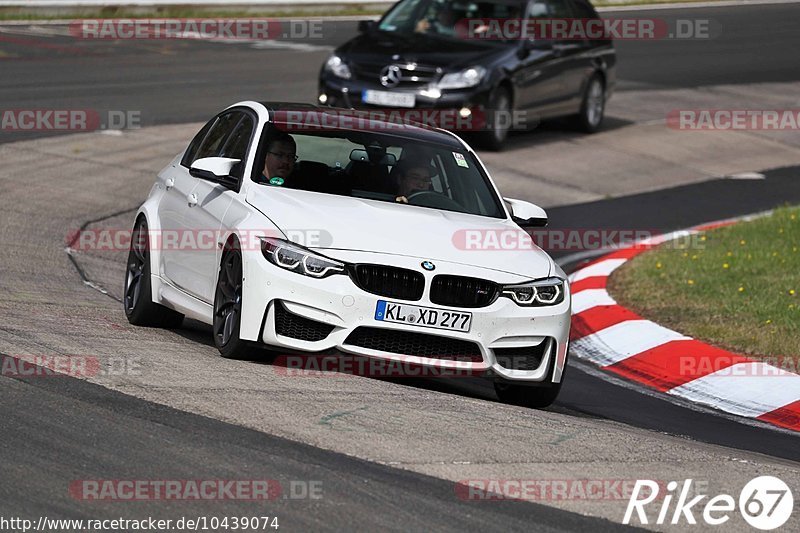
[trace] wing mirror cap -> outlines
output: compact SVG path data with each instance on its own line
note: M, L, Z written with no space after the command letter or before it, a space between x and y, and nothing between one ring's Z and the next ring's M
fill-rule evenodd
M238 181L236 177L231 176L232 168L242 160L222 157L208 157L196 160L191 164L190 171L191 175L198 178L223 183L230 183L232 179Z
M370 33L377 28L377 21L373 20L359 20L357 28L360 33Z
M513 221L523 228L532 227L545 227L548 223L548 218L545 210L537 205L525 201L509 198L504 198L512 217Z

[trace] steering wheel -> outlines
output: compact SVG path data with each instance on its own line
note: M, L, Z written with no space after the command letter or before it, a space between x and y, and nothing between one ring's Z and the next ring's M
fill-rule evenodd
M464 212L464 208L456 201L441 193L434 191L419 191L411 194L406 197L408 201L409 205L414 205L426 207L443 209L455 211Z

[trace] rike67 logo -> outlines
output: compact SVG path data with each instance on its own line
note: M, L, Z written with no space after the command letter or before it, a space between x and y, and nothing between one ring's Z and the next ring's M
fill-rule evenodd
M709 495L697 495L691 498L693 479L686 479L679 491L677 481L671 481L666 486L666 494L659 494L661 485L653 480L637 480L630 498L622 523L630 525L635 512L640 523L646 525L650 523L645 507L659 499L660 507L654 524L661 525L667 523L675 525L684 522L693 525L698 523L694 512L699 513L706 525L717 526L726 523L737 509L738 502L738 511L749 525L760 530L773 530L785 524L791 516L794 500L790 488L781 479L771 476L760 476L749 481L740 492L737 502L732 495L722 494L712 497L702 504ZM675 499L675 508L671 507Z

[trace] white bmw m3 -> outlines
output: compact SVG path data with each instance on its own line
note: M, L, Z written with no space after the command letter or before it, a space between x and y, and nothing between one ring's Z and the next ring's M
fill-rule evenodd
M502 401L533 407L546 407L557 398L566 364L570 322L570 293L566 275L545 252L533 245L512 249L475 245L490 236L523 243L524 228L546 225L546 212L531 203L501 197L476 153L456 135L437 129L378 120L358 112L296 104L247 102L229 107L210 120L179 155L161 171L149 195L137 213L126 272L124 309L132 325L178 327L185 315L211 325L216 347L227 358L246 358L255 345L291 353L332 351L444 369L464 366L492 380Z

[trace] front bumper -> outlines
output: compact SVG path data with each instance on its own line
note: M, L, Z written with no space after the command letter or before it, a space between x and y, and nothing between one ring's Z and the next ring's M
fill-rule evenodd
M449 274L487 279L503 284L521 283L527 279L517 275L441 261L436 261L436 272L422 272L426 279L426 289L421 299L413 302L379 296L362 290L346 275L335 275L322 279L315 279L281 269L271 264L258 252L250 252L244 262L245 273L240 335L242 339L262 342L268 345L290 351L321 352L334 349L343 352L394 361L409 363L410 359L406 354L375 350L348 342L356 328L364 327L421 334L474 343L479 354L472 362L435 357L412 357L411 361L418 365L487 374L503 380L535 383L560 382L566 360L570 322L570 292L565 282L565 300L558 305L546 307L522 307L502 296L488 306L480 308L453 308L432 303L429 299L428 290L434 274ZM378 300L384 300L473 314L469 333L378 321L374 318ZM276 314L279 305L294 315L329 326L330 332L320 340L310 341L279 334L276 329ZM353 252L337 252L337 258L355 262L384 264L419 271L420 258ZM510 349L528 347L541 354L536 368L511 368L503 354L518 353Z
M483 84L471 88L440 91L440 95L437 99L424 92L424 87L397 89L391 91L415 94L416 109L450 109L457 110L464 107L471 108L484 108L488 105L491 88ZM385 91L390 90L377 84L355 79L347 80L324 74L319 83L318 95L326 95L326 100L323 104L338 107L364 109L384 108L363 102L362 96L365 90L374 90Z

